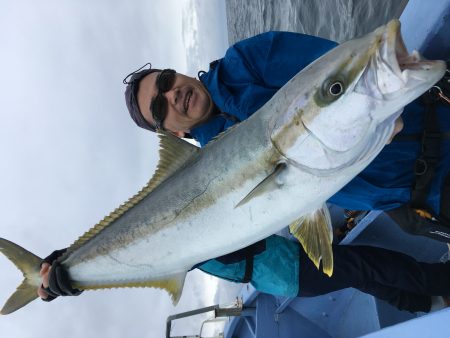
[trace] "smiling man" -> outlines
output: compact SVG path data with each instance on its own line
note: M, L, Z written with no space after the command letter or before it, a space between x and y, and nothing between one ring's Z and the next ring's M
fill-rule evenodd
M209 93L201 82L193 78L177 73L172 69L159 70L151 69L132 78L129 89L134 91L137 99L139 111L142 115L144 125L147 124L149 128L157 127L171 131L176 135L183 138L192 128L204 122L211 116L214 105ZM144 76L139 81L139 75ZM140 82L137 86L136 81ZM138 87L136 96L136 87Z

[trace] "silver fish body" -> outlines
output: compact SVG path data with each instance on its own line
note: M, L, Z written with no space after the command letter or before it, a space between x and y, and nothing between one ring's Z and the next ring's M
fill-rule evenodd
M412 80L406 79L397 63L395 48L403 49L398 34L399 23L395 21L366 37L348 42L334 49L296 76L276 94L274 98L250 118L217 139L189 159L188 163L162 183L139 203L76 251L72 252L63 262L76 284L82 287L94 284L113 283L117 280L146 280L166 277L176 272L185 272L196 263L228 253L253 243L279 230L306 213L314 211L365 167L380 151L392 133L394 121L400 109L427 89L443 75L443 63L428 63L425 70L417 70ZM271 174L278 163L286 163L285 171L277 177L278 187L252 199L243 205L236 207L245 196ZM341 81L345 91L340 95L329 99L320 97L324 84L335 79Z

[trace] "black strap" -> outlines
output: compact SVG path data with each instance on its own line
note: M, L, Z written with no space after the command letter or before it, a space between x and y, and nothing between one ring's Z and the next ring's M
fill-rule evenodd
M441 144L442 140L447 137L447 133L443 134L440 132L436 109L438 104L447 104L440 94L447 95L449 88L450 78L448 70L446 74L434 87L421 96L421 103L425 106L424 121L424 130L422 134L421 147L421 152L419 156L416 160L414 168L415 178L412 188L410 204L412 208L429 210L426 204L426 200L430 190L432 181L440 158ZM434 90L439 87L438 91Z
M440 156L441 142L442 137L438 125L436 109L437 102L433 96L429 95L423 95L423 101L425 105L424 124L424 130L422 135L421 152L415 163L414 171L415 175L415 181L412 186L411 199L410 205L414 208L422 208L426 207L426 201Z
M447 211L450 198L450 174L446 177L441 193L441 210L440 215L433 215L432 219L425 218L416 213L414 209L423 209L433 214L426 204L426 200L440 155L441 142L446 139L450 138L450 132L442 133L440 132L437 118L436 107L439 103L445 106L450 106L446 98L450 97L450 63L447 62L447 71L445 76L433 87L421 97L422 102L425 107L424 122L424 130L422 135L417 134L405 135L397 135L393 141L421 141L421 152L415 163L415 179L412 190L410 204L402 206L396 209L386 212L406 231L415 235L423 235L443 242L450 243L450 212Z
M259 254L266 250L266 240L261 240L249 246L231 253L216 258L216 260L223 264L231 264L238 263L249 258Z
M250 282L252 278L253 270L254 256L250 256L246 258L245 273L242 282L244 283L248 283Z
M258 255L266 250L266 240L261 240L249 246L229 254L217 258L215 259L223 264L231 264L240 262L245 259L245 270L243 278L239 282L246 283L251 281L253 273L254 260L254 256Z

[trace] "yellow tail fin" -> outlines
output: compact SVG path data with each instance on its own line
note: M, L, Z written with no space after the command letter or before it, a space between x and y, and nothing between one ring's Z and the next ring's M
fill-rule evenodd
M13 312L24 306L38 297L37 290L41 282L40 275L39 276L40 268L41 258L28 251L12 242L2 238L0 238L0 251L22 271L24 279L17 289L6 302L0 312L0 314L5 315Z

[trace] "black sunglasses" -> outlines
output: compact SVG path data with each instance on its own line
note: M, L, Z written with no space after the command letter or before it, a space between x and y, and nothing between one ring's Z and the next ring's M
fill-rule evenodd
M156 79L156 85L158 92L156 97L152 100L150 105L150 109L156 128L164 130L163 124L168 112L168 102L166 98L163 94L169 91L173 86L175 81L176 75L176 71L172 69L163 69Z

